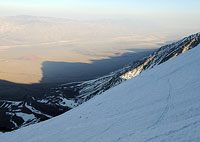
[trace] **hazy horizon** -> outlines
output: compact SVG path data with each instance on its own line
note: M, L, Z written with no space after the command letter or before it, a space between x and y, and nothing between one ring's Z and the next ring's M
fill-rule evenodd
M200 1L196 0L170 0L166 1L154 0L143 0L139 1L133 0L100 0L63 0L59 1L51 0L5 0L0 0L0 64L2 67L0 70L0 79L21 83L39 83L42 77L42 63L47 62L86 63L90 64L95 60L102 60L121 55L125 53L130 52L134 49L149 49L158 48L165 44L178 40L186 36L196 33L200 31L200 11L199 9Z
M165 40L160 40L164 37L159 37L155 34L151 35L138 34L134 33L131 26L123 25L126 23L115 23L115 21L103 21L99 22L89 21L82 21L61 19L29 16L16 16L12 17L0 17L0 22L1 26L0 31L0 64L3 68L0 69L0 79L6 80L19 83L39 83L43 77L42 67L44 62L57 62L73 63L75 64L80 63L91 64L95 61L108 59L119 56L125 53L132 52L131 49L137 49L146 50L154 48L158 48L160 43ZM130 60L127 60L126 64L128 64ZM58 71L62 71L59 68Z

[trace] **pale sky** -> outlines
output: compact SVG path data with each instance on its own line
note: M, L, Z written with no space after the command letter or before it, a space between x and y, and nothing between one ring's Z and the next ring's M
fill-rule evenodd
M191 17L191 16L195 17L200 15L200 0L0 0L0 16L27 15L45 16L60 17L81 17L103 16L111 17L124 16L156 16L154 15L161 16L181 16L182 18L185 16Z

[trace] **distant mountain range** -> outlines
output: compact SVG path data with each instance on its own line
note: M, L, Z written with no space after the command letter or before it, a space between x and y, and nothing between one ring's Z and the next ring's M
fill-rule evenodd
M26 95L18 100L14 99L12 100L7 96L1 96L0 103L0 131L9 131L13 130L48 119L63 113L87 101L93 97L102 93L122 83L123 82L136 76L143 72L143 71L151 69L193 48L197 47L200 43L200 33L198 33L187 37L181 40L168 45L162 47L148 56L142 59L133 62L121 69L104 76L88 81L68 83L66 84L56 84L29 86L17 84L11 85L24 88L25 92L17 92L23 94L27 92L27 91L32 92L33 95ZM6 89L12 89L10 83L6 82L1 90L1 94L6 93Z
M76 20L53 18L29 16L21 15L23 16L14 16L0 17L0 66L4 66L0 68L0 79L12 82L28 84L35 83L51 83L60 82L65 83L93 79L98 76L102 76L106 74L121 68L132 60L128 57L132 55L136 57L139 53L145 50L155 49L157 48L166 41L170 41L174 38L160 32L153 32L145 33L136 31L135 22L126 22L122 20L117 21L109 20L106 22L100 21ZM83 71L83 75L77 73L77 67L87 66ZM99 64L105 65L105 63L109 63L110 65L106 70L100 70L101 66ZM187 33L181 33L177 34L174 31L176 39ZM116 58L122 55L124 59ZM113 58L116 64L112 63ZM97 66L97 67L90 66L91 64ZM69 73L64 74L65 71ZM121 62L117 61L120 59Z

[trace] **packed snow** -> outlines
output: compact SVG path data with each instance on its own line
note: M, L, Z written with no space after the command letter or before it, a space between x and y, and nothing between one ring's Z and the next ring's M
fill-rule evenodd
M69 111L64 114L41 123L22 128L16 131L2 134L0 134L0 140L3 142L80 142L162 142L160 141L173 142L179 141L184 142L200 142L200 59L200 46L195 48L150 70L146 70L136 77L121 84L100 95L93 98L87 102Z

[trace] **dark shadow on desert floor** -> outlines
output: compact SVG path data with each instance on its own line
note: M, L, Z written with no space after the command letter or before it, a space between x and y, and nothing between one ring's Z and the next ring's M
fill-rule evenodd
M81 81L93 79L104 75L117 70L134 61L142 58L146 56L156 49L131 49L129 50L134 51L136 52L131 52L125 53L120 56L109 57L108 59L96 60L92 60L92 63L82 63L76 62L72 63L68 62L54 62L46 61L48 62L43 62L42 66L43 78L42 78L40 83L64 83Z
M44 94L48 92L50 89L51 88L56 86L57 84L52 83L46 84L23 84L15 83L3 80L0 80L0 101L3 100L15 101L19 101L23 100L28 96L39 97L37 98L44 96Z
M2 100L19 101L23 100L28 96L38 97L42 97L50 91L51 91L51 88L56 86L60 84L61 83L65 83L93 79L98 77L104 75L121 68L126 65L151 53L155 50L140 50L136 49L138 50L132 50L136 52L137 53L126 53L120 56L112 57L108 59L100 60L94 60L91 64L85 63L78 63L56 62L44 62L43 65L42 69L43 73L43 77L41 81L41 83L33 84L25 84L15 83L4 80L0 80L0 101Z

